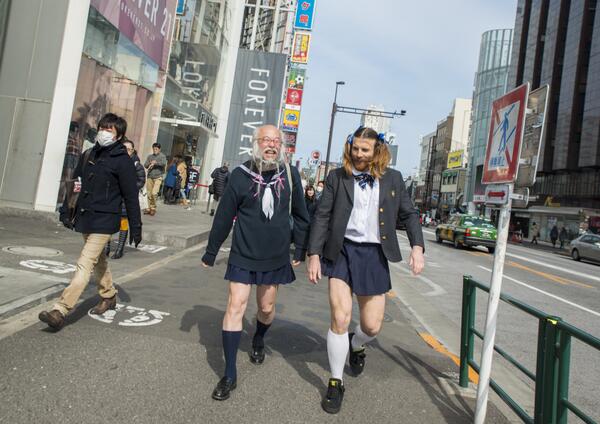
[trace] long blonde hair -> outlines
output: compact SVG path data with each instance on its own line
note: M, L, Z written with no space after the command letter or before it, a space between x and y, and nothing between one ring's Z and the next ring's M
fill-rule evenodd
M361 138L375 141L374 154L373 158L369 166L369 171L372 176L378 179L383 176L391 160L391 156L388 147L384 142L380 140L379 135L374 129L366 127L367 128L362 127L358 129L350 136L345 144L343 158L343 164L345 171L348 176L352 175L353 164L351 155L352 141L356 138Z

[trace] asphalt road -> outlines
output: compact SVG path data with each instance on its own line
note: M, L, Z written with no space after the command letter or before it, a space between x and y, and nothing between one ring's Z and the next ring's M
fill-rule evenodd
M600 266L592 263L576 262L569 258L552 252L537 250L524 246L510 244L507 249L502 292L526 303L546 313L559 317L596 337L600 337ZM455 249L448 241L441 244L436 243L434 229L424 229L427 244L426 259L426 269L421 278L408 276L406 262L392 267L394 274L394 287L400 298L410 305L422 325L457 353L461 312L462 278L467 273L486 285L490 283L493 258L485 248ZM505 303L500 303L496 343L535 373L538 320ZM600 407L597 402L597 387L600 382L600 352L573 340L569 398L577 405L596 419L600 419ZM485 292L477 290L477 328L482 331L485 320L488 296ZM500 362L526 382L530 380L496 354L495 364ZM403 254L407 256L409 251L406 237L400 233ZM478 352L474 358L479 363L480 357Z

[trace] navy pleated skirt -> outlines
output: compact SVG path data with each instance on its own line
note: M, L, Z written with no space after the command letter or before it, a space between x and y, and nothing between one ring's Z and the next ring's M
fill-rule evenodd
M325 259L321 259L322 270L322 274L331 278L336 278L345 281L351 288L353 293L360 296L369 296L383 294L391 290L391 281L388 262L383 252L381 245L376 243L357 243L345 238L343 246L339 256L335 262Z
M242 283L259 285L288 284L293 282L296 278L291 264L289 263L272 271L267 271L263 272L259 271L251 271L238 267L234 265L228 264L224 278L226 280Z

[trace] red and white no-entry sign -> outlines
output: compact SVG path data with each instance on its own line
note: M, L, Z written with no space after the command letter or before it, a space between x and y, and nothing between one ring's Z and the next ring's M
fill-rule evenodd
M320 151L315 150L311 152L311 159L318 160L320 159L321 155Z

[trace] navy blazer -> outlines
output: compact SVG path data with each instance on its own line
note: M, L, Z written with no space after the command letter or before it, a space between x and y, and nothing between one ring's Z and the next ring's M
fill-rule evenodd
M345 234L353 206L354 194L354 177L347 175L344 168L339 168L329 173L311 228L308 249L308 255L318 255L332 261L336 260L342 249ZM411 246L420 246L424 248L424 242L418 212L414 207L406 189L401 172L388 168L379 180L379 207L380 239L383 251L388 261L393 262L398 262L402 260L395 227L400 223L404 224Z

